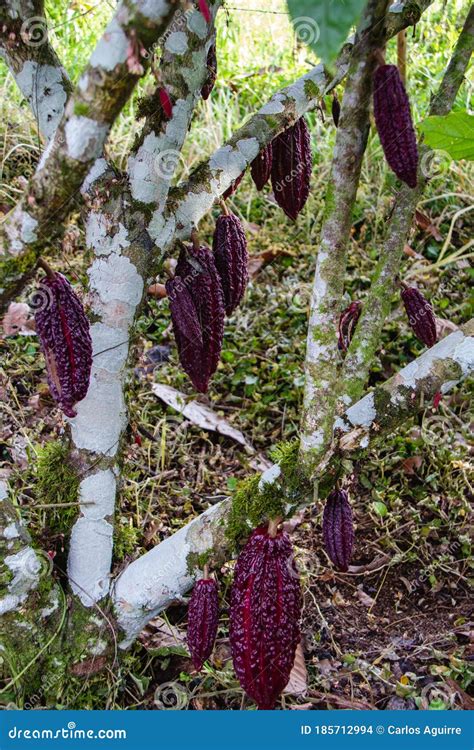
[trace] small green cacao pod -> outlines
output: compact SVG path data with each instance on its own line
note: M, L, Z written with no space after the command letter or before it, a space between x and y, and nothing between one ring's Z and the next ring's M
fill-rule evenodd
M259 709L273 709L278 698L288 682L300 636L301 593L299 580L294 567L292 546L286 533L278 532L275 537L270 535L265 525L254 530L237 561L231 595L229 632L234 668L241 685L246 692L257 704Z
M217 632L219 615L218 587L215 581L210 578L203 578L196 582L190 600L188 610L188 619L187 640L195 670L200 671L204 663L212 653Z
M410 326L418 339L428 347L433 346L437 340L436 319L434 313L433 308L420 291L414 287L409 287L405 286L402 290L401 295L408 318Z
M344 490L334 490L329 495L327 499L323 514L323 538L326 551L333 564L341 571L347 571L351 557L354 540L353 518L347 492Z
M261 191L270 178L271 174L273 147L271 142L265 147L264 147L253 161L252 161L250 169L253 181L258 191Z
M68 417L76 416L74 405L85 397L89 386L92 363L92 344L88 320L80 300L67 279L59 273L53 273L42 280L40 288L34 293L31 304L35 311L36 329L46 361L48 381L52 396Z
M387 162L396 175L411 188L417 187L418 152L416 136L412 121L409 100L398 69L396 65L381 65L375 70L373 81L374 116L380 140Z
M220 216L217 220L213 240L213 246L215 263L221 279L224 294L226 314L230 316L243 298L248 279L248 254L245 233L241 222L234 214Z
M312 158L309 131L305 120L302 116L295 124L276 137L273 141L273 153L271 173L272 186L276 202L290 219L295 220L305 204L309 194L312 165Z
M353 334L361 313L362 305L361 301L354 301L340 315L338 326L338 346L339 350L346 352L351 341Z

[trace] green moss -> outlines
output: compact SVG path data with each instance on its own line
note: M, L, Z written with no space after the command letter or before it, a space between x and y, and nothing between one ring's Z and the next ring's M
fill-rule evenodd
M317 99L321 96L319 87L311 80L306 80L304 83L304 92L307 99Z
M74 108L74 114L77 116L87 116L89 113L89 107L87 103L83 102L76 102Z
M136 549L139 544L139 540L141 533L139 529L126 523L117 523L114 530L114 559L117 561L121 561L128 555L132 554Z
M189 573L193 574L196 569L202 570L206 564L212 563L213 549L211 548L202 553L196 553L192 552L188 554L187 561L187 568Z
M38 502L42 504L62 505L66 504L77 503L79 486L80 481L77 473L70 463L68 446L59 441L52 441L37 450L37 480L36 491ZM52 530L62 532L69 532L72 523L78 512L78 505L66 508L62 507L48 509L47 515L48 525Z

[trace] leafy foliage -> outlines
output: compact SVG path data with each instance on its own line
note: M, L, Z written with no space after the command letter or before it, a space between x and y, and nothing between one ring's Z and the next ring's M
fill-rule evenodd
M470 115L465 111L456 111L444 116L434 116L426 118L419 126L425 137L425 143L435 149L446 151L454 160L474 160L474 115Z

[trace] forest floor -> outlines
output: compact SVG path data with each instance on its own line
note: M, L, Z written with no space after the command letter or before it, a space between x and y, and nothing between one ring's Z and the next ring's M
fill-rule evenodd
M469 526L473 493L469 438L472 424L467 383L397 431L358 463L351 464L349 476L356 528L355 550L348 574L336 573L323 550L319 502L288 524L304 593L303 636L290 691L281 698L281 708L473 708L468 692L472 678L473 612L469 601L470 559ZM335 131L329 116L310 115L315 160L311 198L296 225L285 220L268 189L258 195L248 176L228 205L244 221L252 257L252 277L244 302L226 325L222 360L207 396L197 397L178 364L166 299L149 296L135 332L136 363L128 394L130 425L124 460L124 482L116 519L115 570L159 542L192 517L231 492L240 478L246 477L276 443L296 436L301 405L308 305L324 202L324 190ZM194 674L185 643L187 608L181 602L150 624L116 670L72 677L58 688L56 707L234 709L250 707L233 674L227 631L231 562L219 572L222 606L215 653L200 675ZM61 578L66 564L68 532L77 507L44 507L38 467L46 447L60 438L66 424L51 399L36 336L26 321L20 334L0 336L0 475L15 488L18 505L37 543L53 555L56 574ZM473 276L464 248L473 234L466 208L472 204L473 172L442 160L431 166L432 178L407 247L401 277L417 284L432 301L443 336L472 316L467 293ZM346 300L364 299L392 203L395 182L386 170L376 135L371 134L352 234ZM16 109L5 102L1 144L0 210L7 212L37 160L32 123L19 147L11 150L18 141ZM395 298L369 385L385 380L422 351L403 317L399 301ZM185 156L192 166L226 131L204 135L213 120L211 107L233 106L228 119L234 126L242 114L228 85L233 60L227 56L212 101L201 108L196 133ZM158 385L168 385L206 405L244 436L248 445L203 428L166 406L155 391ZM76 214L68 226L59 269L85 288L88 261L82 228ZM113 148L119 161L133 132L121 121ZM210 243L217 210L200 227L202 240ZM428 47L435 45L436 23L421 26ZM238 46L238 34L227 26L220 30L230 46ZM30 698L26 687L14 697L19 705ZM265 101L264 85L256 71L258 95ZM424 78L417 72L416 85L421 92ZM248 93L247 106L255 104Z

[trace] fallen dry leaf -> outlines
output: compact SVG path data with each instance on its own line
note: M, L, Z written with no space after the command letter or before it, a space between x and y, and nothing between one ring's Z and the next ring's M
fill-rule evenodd
M404 460L402 463L403 470L406 475L415 475L422 465L424 459L420 456L414 456Z
M438 228L434 225L430 217L417 209L415 213L415 220L418 227L429 234L437 241L442 241L442 237L440 233Z
M14 335L35 335L35 325L34 320L31 316L31 311L29 306L25 303L11 302L4 316L2 323L5 336Z
M281 256L289 256L293 255L289 251L278 248L273 249L269 249L257 254L253 254L249 256L249 260L248 269L250 278L254 278L263 267L275 259Z
M296 649L294 662L288 682L283 692L289 694L296 696L304 696L308 688L308 676L302 644L300 642Z
M187 653L186 636L185 632L172 625L162 618L158 617L150 621L140 634L139 639L143 646L148 650L173 649L178 649Z
M165 285L160 283L154 283L149 286L147 291L149 295L153 296L158 299L166 298L167 294Z
M256 450L245 437L242 432L231 425L210 408L195 400L188 400L184 394L168 385L153 383L152 390L158 398L181 414L192 423L205 430L212 431L230 438L242 445L248 453L255 456L252 466L257 459L257 469L264 470L272 464L262 456L256 454Z

